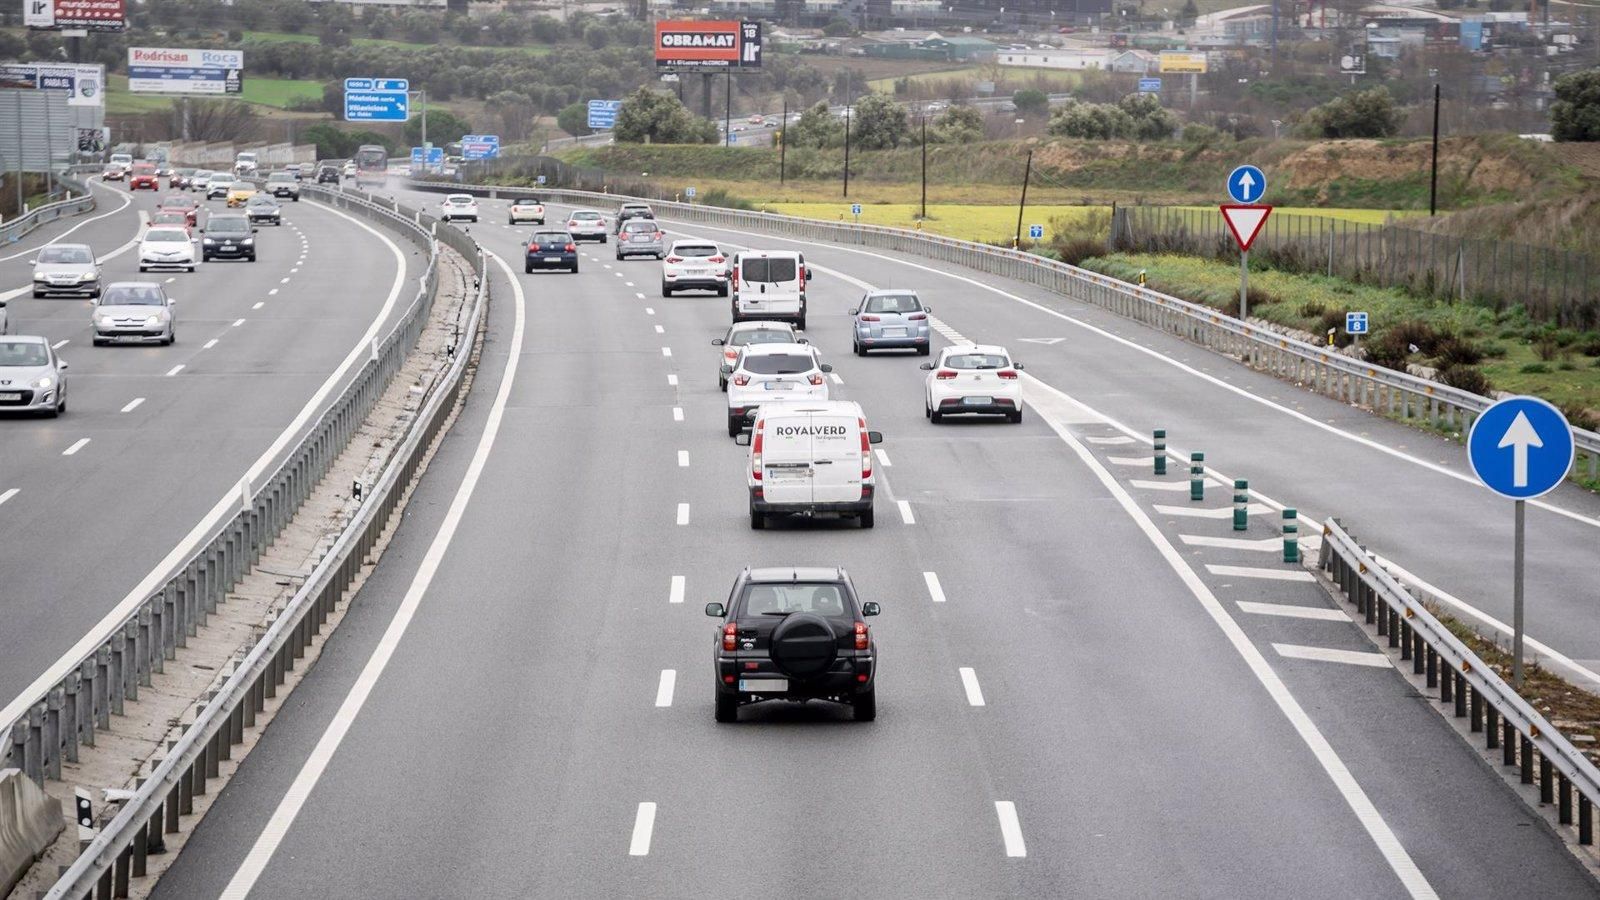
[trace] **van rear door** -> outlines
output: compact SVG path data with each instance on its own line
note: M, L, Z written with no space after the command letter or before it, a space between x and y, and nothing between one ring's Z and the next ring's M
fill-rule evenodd
M812 483L812 501L817 503L859 502L862 491L862 453L859 420L853 416L829 414L813 414L810 419L812 465L814 472Z
M742 313L757 316L764 314L780 316L791 316L799 312L799 298L798 265L793 256L768 257L764 256L742 255L740 259L739 286L739 303Z
M769 503L803 505L811 502L813 492L812 483L814 472L812 452L813 440L809 427L810 414L786 414L762 419L758 433L762 467L763 498Z

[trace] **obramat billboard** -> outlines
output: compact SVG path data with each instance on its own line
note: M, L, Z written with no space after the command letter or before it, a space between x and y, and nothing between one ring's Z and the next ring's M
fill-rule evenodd
M657 67L706 68L758 67L760 63L760 33L758 24L733 21L676 20L656 22L655 57Z

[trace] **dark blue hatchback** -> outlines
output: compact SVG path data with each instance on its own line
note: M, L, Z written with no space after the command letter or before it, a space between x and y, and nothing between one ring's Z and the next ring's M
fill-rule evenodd
M570 233L564 230L540 230L533 233L525 246L525 273L531 273L536 269L544 268L565 269L573 273L579 272L579 265L576 244Z

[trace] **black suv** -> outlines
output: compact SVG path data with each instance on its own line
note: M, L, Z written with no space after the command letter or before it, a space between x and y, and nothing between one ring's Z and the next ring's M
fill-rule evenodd
M341 183L341 176L339 167L329 165L323 165L317 171L316 180L317 184L330 183L337 185Z
M215 258L246 259L252 262L256 261L256 252L254 234L256 230L244 215L218 213L210 216L202 232L202 260L208 262Z
M878 602L859 602L852 581L841 567L744 568L733 586L727 605L715 602L706 604L706 615L723 620L714 642L714 664L716 677L715 718L717 722L736 722L738 706L762 701L823 699L852 706L856 721L875 720L875 666L878 651L864 618L880 614Z

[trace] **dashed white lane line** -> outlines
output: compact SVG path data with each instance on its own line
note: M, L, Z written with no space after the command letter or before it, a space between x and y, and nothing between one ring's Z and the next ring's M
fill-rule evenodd
M1134 439L1125 435L1118 435L1114 436L1086 437L1086 441L1099 445L1124 445L1134 443Z
M684 421L683 411L681 407L673 407L673 415L674 421L680 422Z
M690 504L686 502L677 504L677 509L676 524L681 525L688 525L690 521Z
M906 525L915 524L915 519L912 510L908 501L904 500L900 500L896 502L903 521Z
M669 373L667 379L669 386L678 386L679 383L677 374Z
M136 398L121 408L120 412L125 413L131 412L145 402L145 398L142 397Z
M1391 668L1392 664L1390 659L1385 653L1364 651L1353 651L1296 645L1273 643L1273 647L1282 657L1374 667Z
M686 450L678 450L677 455L678 463L679 467L687 467L690 465L689 456L689 452Z
M635 287L635 284L632 282L625 282L625 286L630 287Z
M92 440L89 438L82 438L75 442L62 452L62 455L67 456L74 455Z
M294 274L298 272L298 268L296 267L292 267L290 271L291 274Z
M63 340L56 342L51 347L58 350L62 347L69 343L70 339L63 339Z
M641 300L645 298L645 295L641 292L636 292L636 298ZM646 313L649 315L654 315L653 309L649 308L646 308Z
M214 338L209 340L203 345L203 349L210 349L218 343L218 339Z
M1120 457L1108 456L1107 460L1115 465L1145 467L1153 470L1153 457Z
M274 296L279 292L279 288L273 288L268 291L268 296Z
M176 280L175 275L166 279L165 283L174 283Z
M670 347L663 346L661 350L663 357L672 357L672 351Z
M1242 601L1237 601L1236 605L1243 612L1254 614L1327 621L1350 622L1350 616L1338 609Z
M611 269L613 265L609 264L603 264L603 267L607 269Z
M641 802L638 808L629 847L629 856L647 856L649 852L657 806L655 802Z
M676 669L666 669L661 672L654 705L659 708L671 707L676 679Z
M892 467L892 463L885 450L879 449L875 449L874 451L881 465L885 467Z
M616 272L613 274L617 277L624 277L622 272Z
M1263 552L1273 552L1281 549L1282 543L1279 538L1245 539L1179 534L1180 541L1186 545Z
M1213 519L1226 519L1231 518L1234 512L1232 507L1209 508L1201 507L1185 507L1161 505L1153 505L1153 509L1159 514L1166 516ZM1264 504L1251 503L1246 506L1248 514L1254 515L1263 514L1273 511Z
M995 801L995 807L1002 834L1005 853L1007 857L1019 858L1026 857L1026 847L1015 805L1012 801Z
M946 602L946 597L936 573L930 571L922 573L930 596L932 601L938 603Z
M280 284L286 284L290 281L290 277L285 277L280 280Z
M1311 573L1302 569L1277 569L1208 564L1205 567L1213 574L1227 576L1284 581L1314 582L1315 578Z
M655 333L660 334L664 333L664 327L659 324L654 326Z
M671 576L669 587L669 603L674 604L680 604L684 602L686 586L686 576L678 575Z
M233 322L231 327L239 327L243 325L247 320L243 318L239 318Z
M985 701L974 669L969 667L960 667L958 670L969 705L976 707L986 706Z
M264 305L264 301L259 301L252 305L252 310L257 310L261 309Z
M844 383L840 375L836 373L830 373L830 378L834 384L842 385Z
M176 375L186 367L185 364L179 364L170 369L166 374L167 377L171 377Z
M19 494L20 489L12 488L0 493L0 504L3 504Z

